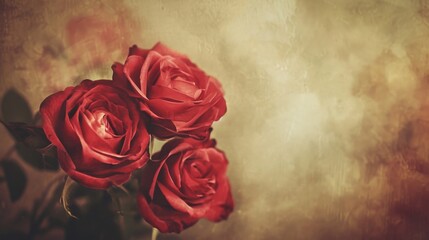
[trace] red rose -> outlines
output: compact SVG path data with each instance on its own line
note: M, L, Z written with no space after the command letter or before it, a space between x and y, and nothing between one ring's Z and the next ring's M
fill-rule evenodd
M224 153L215 148L215 144L214 140L203 143L190 139L174 139L164 145L161 151L154 154L153 161L149 161L145 167L143 173L141 188L138 194L138 205L141 213L145 220L162 232L180 232L186 228L194 224L201 218L206 218L212 221L219 221L227 218L233 209L233 202L228 179L226 175L226 170L228 162Z
M194 64L185 56L169 49L159 42L150 50L141 49L136 46L131 47L126 61L124 65L116 63L112 66L114 72L113 77L113 81L117 82L134 92L132 95L140 99L142 104L141 109L150 115L151 119L150 133L161 139L165 139L176 136L186 137L190 137L202 140L208 138L209 134L209 130L213 122L218 120L226 113L226 104L220 83L215 79L207 75Z
M54 94L45 99L41 105L40 111L43 122L43 128L47 137L57 149L59 163L64 171L73 179L86 187L104 189L112 185L120 185L128 180L132 171L144 165L149 160L147 151L149 140L149 136L138 105L123 91L112 86L113 82L106 80L92 81L86 80L76 87L69 87L62 91Z

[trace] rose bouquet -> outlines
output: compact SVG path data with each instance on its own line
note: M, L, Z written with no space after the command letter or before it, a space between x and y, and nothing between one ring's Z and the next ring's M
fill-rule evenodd
M151 49L143 49L132 46L124 64L116 63L112 66L113 80L84 80L79 85L69 87L46 98L40 106L40 126L7 121L3 122L11 134L30 151L36 152L43 156L43 164L58 164L67 175L61 197L64 208L73 217L73 211L68 207L69 198L68 193L72 184L78 184L87 188L105 190L120 189L135 198L138 211L145 221L163 233L172 232L178 233L196 223L199 219L204 218L216 222L227 218L234 206L229 183L226 173L228 161L224 153L216 147L216 141L210 138L213 122L218 120L226 113L226 104L220 83L200 69L185 56L158 43ZM152 152L155 139L164 144L156 154ZM133 179L138 179L138 186L133 190L127 185Z

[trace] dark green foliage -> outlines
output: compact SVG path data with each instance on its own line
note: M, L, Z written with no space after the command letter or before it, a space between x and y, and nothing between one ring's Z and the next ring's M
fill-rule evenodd
M5 122L18 122L31 123L33 120L33 115L30 107L28 103L25 98L21 95L14 89L9 89L6 93L3 98L1 104L2 117Z
M17 201L22 195L25 189L27 182L27 178L23 170L16 161L15 161L9 159L8 159L1 161L0 166L3 168L5 181L8 187L10 197L13 202Z

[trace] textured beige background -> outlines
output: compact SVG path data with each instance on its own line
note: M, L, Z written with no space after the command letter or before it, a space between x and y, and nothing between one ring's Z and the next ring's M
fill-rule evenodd
M111 78L110 63L125 60L127 47L135 43L142 47L150 47L159 40L186 54L203 69L220 80L226 93L228 112L215 126L214 136L230 158L229 174L237 207L227 222L215 224L204 220L180 235L184 239L429 239L429 97L429 1L324 0L253 1L111 1L1 1L0 56L0 95L13 86L30 99L34 112L47 95L79 82L83 78ZM23 207L38 190L34 188L25 193L28 198L13 204L4 199L1 205L5 217L9 208ZM0 154L5 152L12 141L2 127L0 143ZM1 194L5 192L4 186L0 186ZM34 174L36 180L43 175Z

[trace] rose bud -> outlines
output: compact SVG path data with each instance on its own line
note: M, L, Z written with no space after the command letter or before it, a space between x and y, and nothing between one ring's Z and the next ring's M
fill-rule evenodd
M46 98L41 105L40 110L44 130L48 139L56 146L58 158L61 168L73 179L86 187L98 189L105 189L112 185L119 185L125 183L130 177L132 171L143 166L148 160L148 151L149 137L142 114L134 100L124 91L114 87L112 81L106 80L95 81L85 80L75 87L69 87Z
M133 96L141 100L141 109L151 117L151 124L148 131L158 138L165 139L177 136L182 137L190 137L201 140L209 138L209 130L213 122L218 120L226 113L226 104L220 83L214 78L207 75L201 70L184 55L174 52L159 42L152 49L146 50L134 46L130 48L128 56L124 65L116 63L112 66L114 72L112 80L133 92Z
M199 219L204 218L215 222L226 219L232 211L234 205L226 172L228 162L224 153L215 148L215 141L200 142L190 139L174 139L164 145L160 152L155 153L152 160L143 168L141 187L137 199L140 212L144 219L162 232L174 232L178 233L196 223Z

